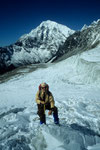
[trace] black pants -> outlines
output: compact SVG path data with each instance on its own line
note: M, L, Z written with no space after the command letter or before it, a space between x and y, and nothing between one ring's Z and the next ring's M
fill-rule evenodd
M45 123L46 124L46 116L45 116L45 110L52 110L53 111L53 116L56 116L56 118L58 119L58 110L56 106L54 106L54 108L52 108L50 107L50 104L45 104L45 108L44 108L44 105L43 104L39 104L37 105L38 106L38 112L37 113L39 116L40 117L40 123ZM44 109L45 109L45 110Z

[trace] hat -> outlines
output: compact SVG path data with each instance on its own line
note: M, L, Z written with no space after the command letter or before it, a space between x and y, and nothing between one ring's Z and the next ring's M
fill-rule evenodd
M41 87L46 87L48 85L45 83L41 83Z

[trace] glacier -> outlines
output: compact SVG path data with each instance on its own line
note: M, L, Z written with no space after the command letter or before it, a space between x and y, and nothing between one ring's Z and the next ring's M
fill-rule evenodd
M89 50L80 54L75 55L61 61L53 63L47 63L37 64L21 67L17 69L0 76L0 150L63 150L100 150L100 87L100 45L97 47ZM39 118L37 114L37 106L35 100L35 95L41 82L46 82L49 84L50 90L53 93L56 105L58 107L60 123L62 125L58 126L54 125L53 117L47 115L47 110L46 113L47 125L39 125Z

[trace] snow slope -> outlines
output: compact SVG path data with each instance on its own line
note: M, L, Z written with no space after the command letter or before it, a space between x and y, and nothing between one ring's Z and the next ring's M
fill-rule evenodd
M11 76L8 81L6 78L5 82L1 82L0 87L0 141L0 149L3 150L36 150L96 150L100 149L100 87L100 47L96 48L88 51L71 57L58 63L52 64L42 64L41 68L38 67L34 70L35 65L31 66L31 70L27 67L23 69L18 69L15 75ZM55 99L55 103L59 111L59 115L61 126L54 125L52 116L48 116L46 110L47 121L47 125L39 126L39 119L37 115L37 106L35 102L35 95L41 82L46 82L50 85L50 90L53 94ZM33 68L34 71L32 71L32 66Z

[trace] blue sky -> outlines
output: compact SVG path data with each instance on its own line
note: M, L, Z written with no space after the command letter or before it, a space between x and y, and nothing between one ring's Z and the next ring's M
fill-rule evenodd
M74 30L80 30L83 26L85 24L90 25L92 22L97 20L100 19L100 0L0 0L0 46L6 46L11 44L17 41L21 35L28 33L33 29L37 27L42 21L50 20L65 25Z

